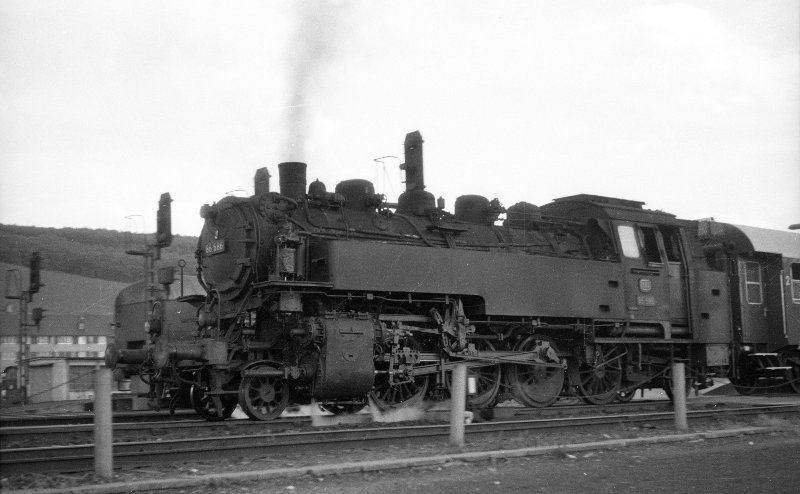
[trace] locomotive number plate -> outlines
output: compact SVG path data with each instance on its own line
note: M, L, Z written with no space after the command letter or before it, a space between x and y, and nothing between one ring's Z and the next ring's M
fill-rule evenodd
M215 240L212 240L207 243L204 250L206 255L212 255L222 253L226 251L226 245L224 239L219 239Z

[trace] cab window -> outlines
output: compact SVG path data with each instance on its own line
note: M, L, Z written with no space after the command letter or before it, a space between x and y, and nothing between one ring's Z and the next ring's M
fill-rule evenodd
M791 289L792 299L794 303L800 303L800 263L791 263Z
M655 229L650 227L640 227L638 232L640 241L647 263L661 263L662 261L657 242Z
M622 250L623 255L628 258L639 258L639 251L636 238L636 234L633 226L627 225L618 225L617 229Z

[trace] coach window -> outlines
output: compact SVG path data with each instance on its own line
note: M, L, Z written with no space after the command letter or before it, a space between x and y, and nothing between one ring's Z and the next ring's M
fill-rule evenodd
M792 299L794 303L800 303L800 263L791 263L791 287Z
M757 305L763 304L760 263L754 262L744 262L744 269L746 289L746 296L748 304Z
M618 225L617 229L622 250L624 256L630 258L639 258L639 251L634 227L629 225Z

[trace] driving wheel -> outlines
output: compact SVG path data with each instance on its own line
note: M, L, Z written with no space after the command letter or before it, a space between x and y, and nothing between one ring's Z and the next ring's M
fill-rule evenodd
M592 353L585 362L573 363L569 366L570 381L577 389L578 393L585 402L592 404L602 405L610 403L616 399L620 389L623 371L623 360L627 354L624 347L617 345L596 345Z
M533 335L521 340L513 349L518 352L534 352L534 362L541 365L518 364L509 366L508 379L514 398L525 406L536 407L546 407L555 402L560 394L565 378L565 369L561 366L554 343L545 337Z

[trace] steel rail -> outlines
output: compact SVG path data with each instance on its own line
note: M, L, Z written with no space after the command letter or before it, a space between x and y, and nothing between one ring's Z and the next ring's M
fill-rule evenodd
M217 458L225 452L234 452L237 457L248 454L270 455L382 445L389 441L402 444L437 441L449 434L449 424L317 431L293 433L256 434L140 442L114 443L114 461L116 466L139 466L162 462L188 461ZM93 444L0 450L0 467L5 475L28 472L61 472L90 471L93 467ZM625 414L549 419L535 419L474 423L466 426L466 432L472 440L488 434L495 436L500 433L568 428L588 428L625 423L653 423L674 421L673 412L653 412L640 414ZM768 414L773 415L799 413L800 405L779 404L716 410L698 410L687 412L692 419Z
M114 431L176 429L196 428L201 429L210 428L214 429L239 427L260 428L268 429L306 425L312 421L309 416L300 415L282 417L269 421L254 421L246 419L229 419L217 422L210 422L195 416L187 419L150 421L113 422ZM658 408L670 409L670 402L665 400L643 401L631 403L614 403L605 405L569 404L562 404L544 408L532 408L517 406L493 408L498 415L509 416L529 415L542 416L553 416L586 412L590 413L600 411L613 413L618 408L629 412L651 410ZM14 436L38 436L50 434L91 433L94 429L93 423L89 422L80 424L68 423L49 423L45 425L0 425L0 438ZM449 410L441 410L442 419L446 421L449 417Z
M205 421L197 416L187 414L187 418L180 419L174 416L149 416L147 420L141 420L137 417L114 416L114 430L140 429L157 429L182 428L196 426L224 427L229 426L264 426L268 424L277 424L290 425L309 421L308 415L287 416L266 422L231 418L224 421L214 422ZM563 415L568 413L597 411L598 410L608 411L616 409L637 410L641 408L653 409L657 408L672 409L669 400L642 400L626 403L612 403L604 405L574 404L577 398L565 398L547 408L533 408L518 406L506 406L493 408L499 414L506 414L513 410L513 415L523 414L541 416ZM0 421L0 437L6 435L39 434L89 431L93 430L93 414L77 417L69 415L62 418L57 417L29 420L23 418L19 420L9 419Z
M0 414L0 428L9 427L41 426L67 424L92 424L94 417L93 412L74 412L60 413L51 412L39 414L5 413ZM114 421L125 421L146 424L180 420L180 417L197 417L195 410L176 410L175 414L161 413L115 412L113 416Z
M246 426L269 428L294 427L307 424L311 421L309 417L286 417L267 422L260 422L244 419L232 419L216 422L211 422L198 418L184 420L153 422L131 422L113 423L113 431L169 430L184 429L227 429ZM53 434L92 433L94 429L94 424L65 424L63 425L22 426L0 427L0 438L11 436L36 436Z
M559 417L603 413L607 414L632 413L640 413L656 411L672 411L672 403L667 400L643 400L626 403L612 403L603 405L581 404L572 404L565 401L550 407L536 408L517 406L503 406L490 409L497 420L527 417L533 418ZM225 421L211 422L195 417L180 420L144 422L113 422L113 429L122 433L148 431L197 429L204 432L211 430L230 430L236 428L259 429L259 431L308 426L312 421L308 415L284 416L270 421L254 421L242 418L238 419L231 418ZM82 434L90 435L94 429L93 424L65 424L59 425L15 426L0 426L0 439L7 439L23 437L43 437L49 435L72 434L71 440L76 441L75 436ZM449 409L427 411L428 422L436 422L438 417L443 422L449 420ZM356 425L358 421L352 420L338 425ZM363 414L364 423L371 419L370 414ZM723 402L714 406L729 406Z

